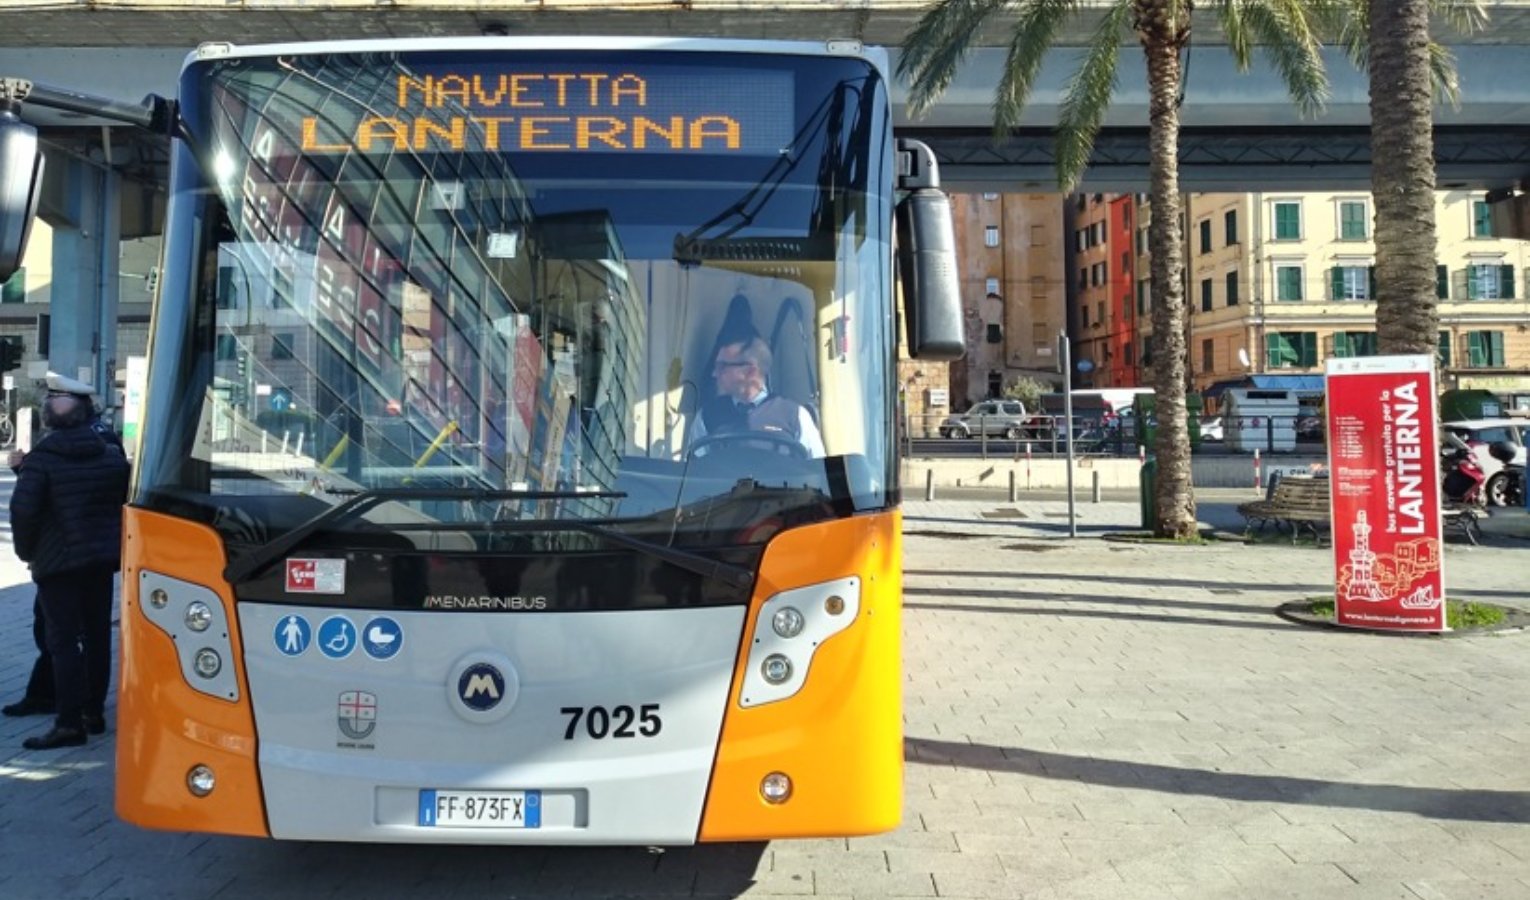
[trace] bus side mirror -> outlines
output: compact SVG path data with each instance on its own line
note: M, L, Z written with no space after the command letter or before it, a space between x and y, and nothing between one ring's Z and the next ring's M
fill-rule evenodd
M14 109L0 106L0 283L7 281L20 267L42 188L43 158L39 150L36 130L22 121Z
M898 267L903 290L909 354L912 358L945 361L960 359L965 351L962 308L956 268L953 226L949 200L939 189L938 171L932 150L916 140L898 140L898 188L908 192L896 208Z

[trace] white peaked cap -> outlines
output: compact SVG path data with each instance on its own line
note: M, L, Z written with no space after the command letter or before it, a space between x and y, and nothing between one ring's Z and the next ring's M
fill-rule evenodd
M95 389L87 383L53 372L48 372L46 379L47 389L51 392L65 393L77 395L84 397L89 397L95 393Z

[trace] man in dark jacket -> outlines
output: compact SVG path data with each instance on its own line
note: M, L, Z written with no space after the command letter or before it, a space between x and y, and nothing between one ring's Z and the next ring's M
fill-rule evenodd
M45 639L52 657L56 700L56 723L48 733L23 741L27 749L47 749L84 744L87 734L105 731L104 709L111 667L111 611L114 573L120 568L121 516L127 493L129 466L119 446L105 440L92 426L93 411L87 386L82 392L51 391L43 406L43 423L47 433L22 460L10 506L14 545L18 556L29 564L45 620Z

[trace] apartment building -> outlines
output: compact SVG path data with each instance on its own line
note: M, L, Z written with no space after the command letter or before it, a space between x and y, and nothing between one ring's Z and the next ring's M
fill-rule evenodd
M1191 390L1215 396L1213 388L1258 374L1306 375L1318 386L1325 358L1376 354L1374 206L1367 192L1311 193L1272 192L1251 194L1191 194L1183 197L1187 320L1187 366ZM1441 322L1438 341L1443 387L1485 388L1507 396L1530 395L1530 302L1526 298L1530 243L1492 237L1488 205L1480 192L1444 191L1437 193L1437 292ZM1150 262L1146 236L1152 209L1139 194L1134 202L1135 321L1137 385L1147 383L1152 354Z
M998 395L1022 376L1061 386L1061 376L1057 370L1057 339L1065 324L1063 212L1064 198L1055 194L953 194L952 198L958 271L966 320L967 355L950 366L950 402L954 408L963 408L982 399Z

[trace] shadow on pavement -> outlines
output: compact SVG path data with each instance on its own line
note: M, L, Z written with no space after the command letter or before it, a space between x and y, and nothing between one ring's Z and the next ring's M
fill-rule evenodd
M955 612L993 613L1055 617L1097 619L1184 625L1204 625L1233 628L1297 632L1302 630L1300 626L1277 620L1266 611L1258 611L1270 616L1273 621L1266 623L1239 621L1215 618L1144 613L1131 613L1102 610L1085 610L1052 608L989 606L973 604L938 604L904 603L905 609L913 609ZM1257 612L1245 609L1241 612Z
M1022 579L1027 582L1046 580L1093 582L1112 585L1133 584L1155 587L1181 587L1211 589L1242 589L1262 591L1284 591L1305 592L1326 590L1331 586L1320 582L1290 583L1248 582L1233 582L1218 578L1197 579L1189 578L1134 577L1127 574L1091 574L1079 572L1034 572L954 570L905 570L905 576L927 576L947 579L953 576L1000 579Z
M1415 787L1384 784L1359 784L1295 777L1230 773L1080 756L1016 747L963 743L921 738L905 739L906 757L909 762L962 766L1106 786L1143 789L1232 800L1412 813L1426 818L1481 822L1530 823L1530 792Z
M1245 615L1265 616L1271 614L1268 608L1249 604L1238 604L1115 595L1062 594L1052 592L1039 592L1012 590L943 588L906 587L903 594L917 596L1025 600L1052 603L1083 603L1125 606L1136 608L1157 607L1205 612L1221 612ZM924 604L918 608L946 609L947 604ZM978 607L994 611L1012 611L1009 606Z

